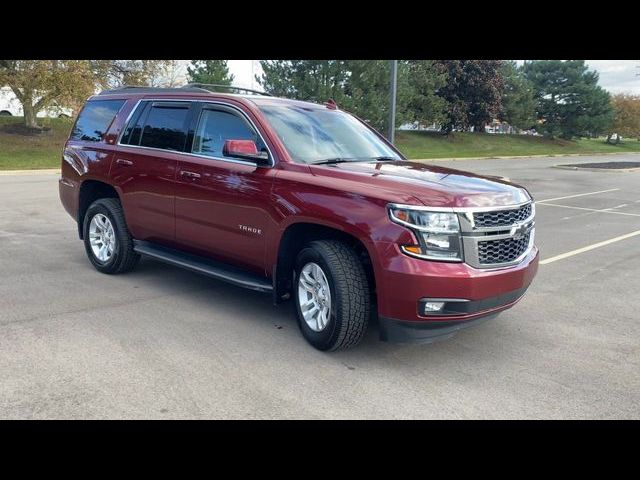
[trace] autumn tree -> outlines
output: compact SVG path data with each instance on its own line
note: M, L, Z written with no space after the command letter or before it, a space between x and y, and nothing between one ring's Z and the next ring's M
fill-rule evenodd
M99 87L105 89L114 88L126 85L135 86L151 86L166 74L167 70L170 69L175 61L171 60L94 60L90 62L95 76L95 80Z
M29 128L38 128L37 115L40 111L50 107L63 106L70 106L76 110L88 96L95 92L95 77L90 62L81 60L0 60L0 85L8 85L11 89L23 107L25 126Z
M612 96L612 103L614 111L614 118L612 126L612 132L622 136L623 137L636 138L640 141L640 95L624 94L617 94Z
M117 87L124 85L150 85L159 78L174 61L166 60L0 60L0 85L8 85L23 107L25 127L37 128L37 113L49 107L71 107L76 113L86 99L100 89Z

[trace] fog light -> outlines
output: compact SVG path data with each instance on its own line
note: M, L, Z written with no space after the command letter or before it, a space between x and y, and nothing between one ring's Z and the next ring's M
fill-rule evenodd
M427 302L423 302L423 312L425 315L436 312L440 312L443 308L445 304L445 302L429 301L425 301Z

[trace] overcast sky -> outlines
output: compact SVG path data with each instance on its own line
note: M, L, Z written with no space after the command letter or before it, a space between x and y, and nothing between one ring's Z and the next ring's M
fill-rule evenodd
M600 76L600 85L612 93L629 93L640 94L640 60L586 60L589 67L598 71ZM261 69L258 61L254 60L229 60L228 63L230 71L235 77L233 85L248 88L261 89L254 79L254 75L260 73ZM186 66L189 61L181 61L186 73Z

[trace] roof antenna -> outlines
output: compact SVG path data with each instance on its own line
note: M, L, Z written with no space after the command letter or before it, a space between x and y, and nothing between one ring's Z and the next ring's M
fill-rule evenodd
M338 107L336 103L333 99L329 99L328 101L324 102L324 105L328 108L332 110L337 110Z

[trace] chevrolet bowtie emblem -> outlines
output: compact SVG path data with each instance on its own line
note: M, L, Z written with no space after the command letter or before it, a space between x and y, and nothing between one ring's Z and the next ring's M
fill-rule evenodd
M530 232L532 228L532 224L531 223L529 224L525 224L517 225L513 226L510 232L510 234L514 239L519 240Z

